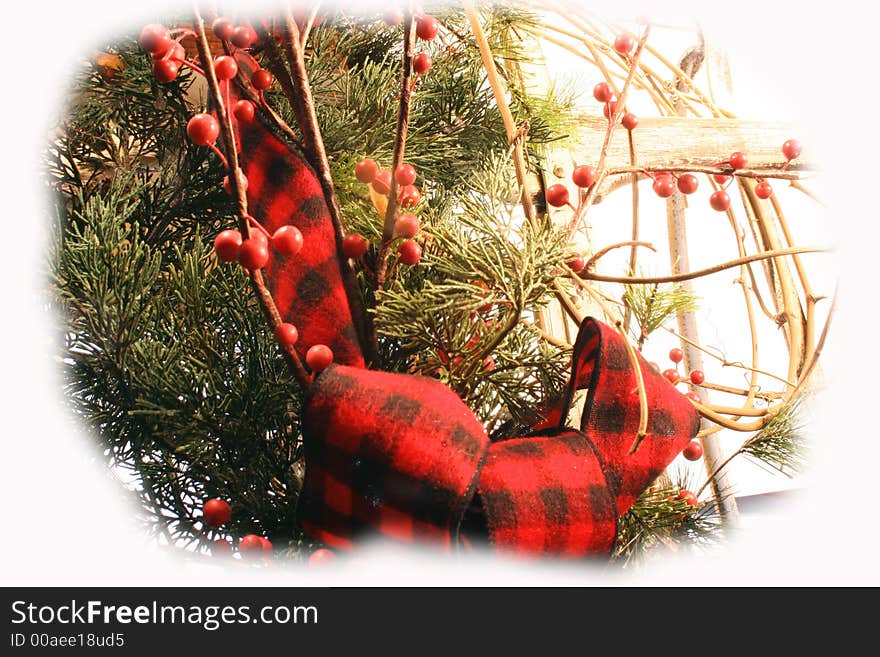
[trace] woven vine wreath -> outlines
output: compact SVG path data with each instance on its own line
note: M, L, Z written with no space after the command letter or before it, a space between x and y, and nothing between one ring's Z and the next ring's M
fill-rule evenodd
M456 552L484 545L504 553L574 557L629 556L639 549L702 536L737 511L724 466L745 453L785 471L798 463L794 410L816 367L833 313L810 285L804 255L821 249L797 246L776 192L783 184L807 195L800 143L766 129L749 133L694 82L706 53L702 41L675 64L652 46L652 25L610 26L582 11L555 14L517 5L479 9L467 3L436 14L390 10L381 18L322 15L317 7L293 16L195 16L173 28L150 24L139 35L140 53L120 47L97 56L81 102L145 104L148 93L132 94L147 51L158 112L186 110L186 141L173 150L145 145L138 157L158 160L112 229L99 223L98 198L116 193L125 171L99 172L74 121L59 142L54 178L72 212L56 281L70 319L77 399L93 410L102 391L82 392L89 368L114 349L78 349L102 329L84 318L101 303L81 281L100 270L102 248L118 271L156 272L139 299L174 299L162 312L202 318L199 328L183 320L139 326L128 347L169 367L166 382L140 381L127 361L117 368L134 392L110 420L86 409L118 459L139 469L149 505L168 527L171 544L192 536L198 548L265 558L274 551L309 552L317 562L369 540L425 541ZM732 359L698 341L691 281L724 272L739 274L753 359ZM537 43L569 51L595 79L596 114L552 125L562 101L531 95L524 54ZM705 270L688 271L685 220L689 203L705 203L729 222L733 257ZM174 151L190 185L223 190L215 209L176 213L177 221L160 226L155 218L176 205L145 207L143 189L161 184L163 162ZM638 182L647 180L666 208L672 272L644 276L638 253L654 246L640 238ZM590 241L589 211L624 186L634 191L631 239L594 248ZM777 326L789 355L787 372L765 372L756 360L760 320ZM643 346L661 325L679 338L666 370L642 357ZM705 462L707 479L694 493L666 472L678 456ZM748 378L743 387L705 380L702 358L715 357ZM630 253L623 275L597 274L598 259L622 248ZM239 317L210 311L223 296L248 319L247 330L268 335L276 347L242 333ZM198 425L166 425L190 401L186 373L194 383ZM716 438L722 429L744 432L746 439L733 454L723 455ZM636 116L627 106L637 93L652 101L659 117ZM677 151L664 136L687 125L692 139ZM703 129L733 146L723 153L701 142ZM255 406L275 396L276 418L259 418ZM569 168L553 165L560 148L579 153ZM453 99L481 109L465 117L450 108ZM162 249L169 236L191 245L191 251ZM122 267L119 259L141 254L139 267ZM376 114L353 113L352 106L373 104ZM161 331L179 331L179 344L170 344ZM724 405L710 401L711 394L739 401ZM201 245L206 226L214 253ZM492 146L475 149L478 133ZM237 284L245 274L253 294Z

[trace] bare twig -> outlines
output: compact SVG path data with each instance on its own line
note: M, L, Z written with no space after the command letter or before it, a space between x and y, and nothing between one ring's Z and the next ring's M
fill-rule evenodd
M196 3L194 7L195 24L197 35L196 43L211 95L212 101L215 104L227 153L230 185L237 207L239 227L243 235L248 236L250 232L244 178L239 164L234 131L228 109L225 105L220 86L214 70L213 61L202 18ZM271 295L265 284L260 270L250 271L250 280L261 306L273 330L283 321ZM309 376L293 345L282 349L285 359L299 385L305 390L310 386Z
M748 263L773 258L804 253L828 253L830 249L818 247L792 247L755 254L700 270L678 274L653 277L618 277L601 275L586 271L580 272L579 277L583 279L596 281L629 284L642 284L678 282L695 279Z

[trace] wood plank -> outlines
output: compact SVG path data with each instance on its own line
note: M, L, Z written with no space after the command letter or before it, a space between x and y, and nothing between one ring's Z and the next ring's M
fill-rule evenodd
M799 133L791 123L734 119L711 118L648 117L641 119L633 134L639 165L646 167L712 167L736 151L747 153L750 169L780 169L786 161L780 149L783 143ZM605 138L607 122L602 116L582 115L578 118L579 128L572 134L547 151L543 164L548 186L559 181L576 191L570 184L570 174L577 164L596 164ZM630 160L627 131L619 126L612 136L606 161L609 169L630 166ZM629 180L628 176L616 176L605 181L597 202L620 184ZM808 160L798 159L791 171L805 171L813 168Z

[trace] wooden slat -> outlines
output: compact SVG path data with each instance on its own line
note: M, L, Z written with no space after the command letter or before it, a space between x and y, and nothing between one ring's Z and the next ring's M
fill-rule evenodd
M644 166L710 166L728 157L732 152L741 151L747 154L750 168L779 168L786 162L781 152L782 143L798 134L796 127L789 123L733 119L661 117L641 118L633 136L640 164ZM575 153L582 157L584 162L595 162L601 150L607 128L607 121L602 117L583 115L578 118L579 128L559 153ZM609 168L629 166L629 150L626 130L619 126L614 132L609 148L607 163ZM797 163L799 169L810 168L810 162L799 159Z

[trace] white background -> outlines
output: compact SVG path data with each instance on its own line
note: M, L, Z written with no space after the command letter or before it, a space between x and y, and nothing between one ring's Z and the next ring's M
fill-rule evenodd
M72 69L100 38L149 21L172 9L187 10L188 3L139 3L134 7L112 0L69 3L22 3L5 11L6 88L2 108L2 185L8 245L2 256L5 316L0 328L6 359L1 384L5 416L2 457L3 538L0 542L0 585L215 585L253 583L272 585L391 584L880 584L880 572L874 556L878 535L875 509L878 428L875 391L877 251L875 81L875 17L851 2L839 2L814 10L801 3L664 3L661 17L670 23L698 15L707 32L727 47L734 67L735 90L763 97L773 118L792 117L804 127L800 139L821 155L825 193L831 204L827 217L838 245L841 280L840 310L827 351L834 388L820 400L812 427L816 440L811 487L784 513L717 555L700 559L665 559L640 572L615 576L577 568L483 560L464 562L428 555L368 553L335 568L316 570L277 567L268 569L222 568L184 560L156 548L134 521L133 508L104 466L89 437L82 435L61 411L50 321L43 299L46 210L37 157ZM662 12L649 6L617 1L606 8L593 2L595 11L622 18Z

